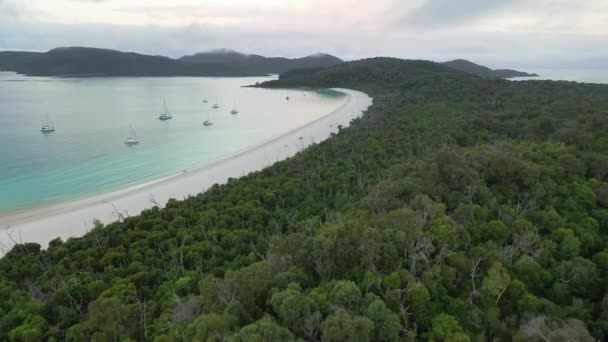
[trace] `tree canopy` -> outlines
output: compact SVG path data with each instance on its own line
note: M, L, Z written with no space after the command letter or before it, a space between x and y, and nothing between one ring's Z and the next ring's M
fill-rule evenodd
M53 241L45 251L35 244L17 245L0 260L0 339L19 341L49 340L260 341L366 341L603 340L608 339L608 86L565 82L539 81L516 82L476 78L430 62L378 58L341 64L325 70L300 70L283 74L280 79L264 86L345 87L365 91L375 99L368 113L328 140L308 148L292 158L181 201L174 200L107 226L99 224L85 237Z

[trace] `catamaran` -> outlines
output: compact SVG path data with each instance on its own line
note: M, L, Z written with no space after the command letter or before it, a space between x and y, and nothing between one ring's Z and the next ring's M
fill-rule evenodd
M129 137L127 137L124 141L125 144L130 145L134 145L139 143L139 141L135 132L131 125L129 125Z
M55 129L53 123L49 120L48 113L45 117L45 122L42 127L41 130L42 133L50 133L55 131Z
M159 116L159 120L164 121L171 119L172 119L172 117L167 108L166 101L164 101L164 112Z

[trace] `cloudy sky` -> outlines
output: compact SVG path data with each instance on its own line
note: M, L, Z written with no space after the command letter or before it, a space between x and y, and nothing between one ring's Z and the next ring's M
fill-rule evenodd
M174 57L217 48L229 48L248 53L293 57L320 51L351 59L381 55L408 58L442 60L465 58L496 67L573 66L583 64L608 66L608 1L604 0L170 0L0 0L0 50L10 49L44 51L57 46L91 46L166 55Z

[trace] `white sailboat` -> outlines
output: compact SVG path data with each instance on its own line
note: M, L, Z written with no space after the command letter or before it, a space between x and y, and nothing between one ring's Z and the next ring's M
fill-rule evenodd
M213 123L210 119L210 112L211 111L207 110L207 120L204 121L203 125L207 127L213 125Z
M134 145L139 143L139 141L135 132L131 125L129 125L129 135L124 141L125 144L130 145Z
M172 117L167 108L167 105L165 100L164 103L164 112L159 116L159 120L164 121L171 119L172 119Z
M233 108L230 113L230 114L235 115L239 113L237 109L236 108L236 103L233 107Z
M202 102L204 103L208 103L208 100L207 99L203 99Z
M47 113L47 115L45 115L45 121L41 129L41 132L44 133L50 133L55 131L54 125L53 124L50 120Z
M211 107L214 109L219 109L220 107L217 102L218 102L216 97L216 101L215 104Z

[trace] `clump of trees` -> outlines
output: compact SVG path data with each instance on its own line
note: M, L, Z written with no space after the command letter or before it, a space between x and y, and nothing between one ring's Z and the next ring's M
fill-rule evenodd
M374 105L366 115L328 141L313 146L290 159L182 201L169 201L164 208L155 207L121 222L96 227L84 237L66 241L54 240L45 251L35 244L17 245L0 262L0 340L19 340L296 341L396 341L421 339L430 341L533 340L604 340L608 334L608 86L545 81L515 82L474 78L429 62L371 59L320 70L290 72L269 86L341 86L365 91L374 97Z

